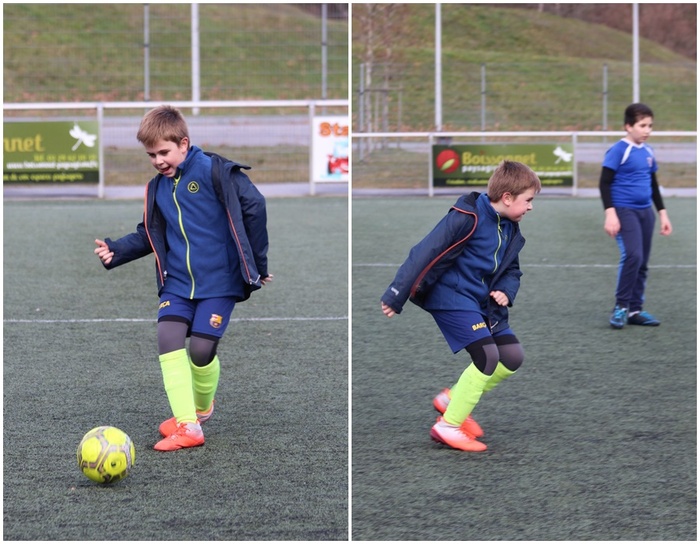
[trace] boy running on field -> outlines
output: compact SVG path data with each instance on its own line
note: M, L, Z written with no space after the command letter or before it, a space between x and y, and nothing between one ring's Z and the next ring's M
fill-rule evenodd
M524 351L508 322L508 307L512 305L520 284L519 253L525 242L519 228L519 222L532 208L532 201L541 188L539 177L527 166L519 162L503 161L496 169L490 179L486 193L473 192L461 197L448 213L426 237L414 247L381 299L382 311L389 318L400 312L408 298L432 315L453 353L465 349L471 361L452 388L443 390L434 400L434 408L443 413L431 430L432 438L453 448L468 451L484 451L488 447L478 439L485 433L471 415L482 395L513 374L524 361Z

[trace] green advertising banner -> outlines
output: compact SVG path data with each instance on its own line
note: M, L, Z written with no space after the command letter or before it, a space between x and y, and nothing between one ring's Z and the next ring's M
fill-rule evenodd
M433 183L435 187L472 186L485 186L496 167L502 160L511 160L526 164L537 174L544 186L573 186L574 167L573 144L470 144L468 145L433 145Z
M86 121L74 122L52 121L10 122L5 121L4 126L3 183L99 183L98 121Z

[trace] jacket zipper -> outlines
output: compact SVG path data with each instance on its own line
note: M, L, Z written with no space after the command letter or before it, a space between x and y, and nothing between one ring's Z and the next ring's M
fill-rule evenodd
M498 244L494 256L494 268L493 273L497 272L498 266L498 253L502 244L502 235L501 218L498 214L497 230Z
M195 288L195 280L192 272L190 260L190 245L184 226L182 218L182 212L176 194L177 187L181 177L181 173L174 179L173 194L173 199L178 211L178 220L181 231L186 244L186 262L192 285L190 296L190 300L194 298Z
M252 285L254 282L249 270L247 260L245 259L243 249L240 241L238 235L236 228L230 213L227 208L226 212L228 217L230 227L233 234L234 240L236 244L240 259L244 266L246 272L248 284Z
M159 277L161 286L164 284L166 272L162 269L160 260L155 245L152 240L150 231L151 227L150 220L151 219L148 213L149 209L149 201L151 196L149 193L150 183L146 187L144 199L144 223L146 234L155 257Z

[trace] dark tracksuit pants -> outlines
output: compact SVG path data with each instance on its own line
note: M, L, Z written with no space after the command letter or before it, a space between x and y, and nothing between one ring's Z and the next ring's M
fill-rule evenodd
M616 239L621 255L619 264L616 294L616 305L628 308L630 312L639 311L643 308L644 294L648 272L648 262L650 254L655 220L655 216L652 206L644 209L616 208L621 227Z

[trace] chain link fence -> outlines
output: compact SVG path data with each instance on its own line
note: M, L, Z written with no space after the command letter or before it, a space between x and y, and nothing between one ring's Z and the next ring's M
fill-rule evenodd
M308 101L348 101L348 4L153 4L5 4L4 9L4 104L27 104L27 109L4 109L5 122L47 120L77 122L94 119L95 111L42 108L31 108L35 103L110 103L129 102L170 103L180 101L234 101L252 104L238 107L188 108L182 109L190 127L192 143L253 167L251 177L256 183L309 181L310 125ZM107 109L102 127L105 180L106 185L141 185L153 175L153 170L135 136L142 116L150 107L139 108ZM348 106L323 106L316 108L315 115L348 115ZM299 106L273 105L282 101L305 102Z
M615 61L605 62L589 60L572 63L554 61L526 62L493 62L483 63L446 60L443 67L442 130L524 131L531 130L622 130L624 109L632 100L632 69L630 63ZM375 63L371 68L361 62L353 66L353 125L356 132L418 131L435 129L435 81L432 64L418 67L399 63ZM641 101L651 105L655 114L655 130L695 130L697 109L696 64L689 62L678 64L643 64L640 71Z
M348 5L343 4L8 4L4 5L4 102L122 101L155 100L344 99L348 98ZM199 87L199 97L193 97L194 87ZM193 53L193 45L198 49L197 59Z

